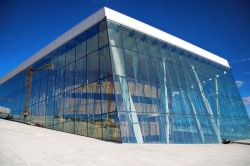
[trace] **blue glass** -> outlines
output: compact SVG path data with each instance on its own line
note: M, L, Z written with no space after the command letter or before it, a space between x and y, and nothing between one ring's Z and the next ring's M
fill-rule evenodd
M138 31L104 19L57 48L30 66L0 85L0 103L1 109L7 112L1 112L0 117L13 116L14 121L24 122L60 131L112 141L126 143L220 143L222 138L228 137L233 140L250 139L250 123L247 113L232 75L231 69L202 58L192 53ZM25 110L29 112L27 118L23 117ZM32 75L27 74L32 70Z

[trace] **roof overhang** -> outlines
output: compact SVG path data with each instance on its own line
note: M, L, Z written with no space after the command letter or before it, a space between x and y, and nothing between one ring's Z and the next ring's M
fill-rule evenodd
M29 58L16 68L0 79L0 85L6 81L45 56L68 41L75 37L92 26L100 21L106 17L107 19L118 23L149 35L151 36L167 42L178 47L182 48L195 54L201 57L212 61L226 67L230 67L228 61L214 54L196 46L181 39L167 33L151 26L142 22L137 20L115 11L106 7L104 7L99 10L75 26L69 30L52 42L40 50Z

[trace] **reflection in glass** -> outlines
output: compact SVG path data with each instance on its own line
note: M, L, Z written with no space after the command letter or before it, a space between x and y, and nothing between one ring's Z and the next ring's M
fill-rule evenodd
M104 19L59 47L30 66L34 70L45 65L52 65L52 69L41 69L32 75L30 86L27 86L27 68L0 85L0 110L9 110L15 121L24 122L23 110L30 107L30 114L25 121L31 124L65 132L112 141L126 143L220 143L221 139L227 137L233 140L250 139L249 119L240 95L234 81L231 69L199 57L192 53L138 31ZM27 88L30 88L31 99L27 100ZM5 117L7 113L0 113L0 117Z

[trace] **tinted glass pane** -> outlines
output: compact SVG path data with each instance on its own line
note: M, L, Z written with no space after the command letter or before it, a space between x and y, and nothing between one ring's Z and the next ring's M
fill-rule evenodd
M53 73L49 75L48 80L47 96L47 98L50 98L54 96L55 90L55 79L56 73Z
M111 45L118 46L122 47L122 42L121 29L120 25L114 23L109 21L108 24L108 34L110 42Z
M139 33L136 33L136 41L138 52L141 54L145 54L145 55L149 54L149 50L147 40L147 36Z
M125 28L123 29L122 30L123 44L123 48L134 51L137 51L136 46L135 36L135 32L132 30L130 30Z
M75 75L75 87L78 87L86 83L87 83L87 70L86 66L87 68L86 62L87 58L85 57L80 59L79 58L76 62Z
M69 41L65 47L66 47L65 55L66 61L66 65L67 65L75 61L75 42L76 41L72 40L70 42Z
M88 120L88 136L96 138L102 138L102 129L101 116L97 116L93 117L89 117Z
M58 95L60 96L56 96L55 99L54 117L54 129L57 130L61 130L62 132L63 128L63 120L64 122L63 117L63 99L62 95Z
M113 72L118 75L123 76L125 76L125 72L124 59L123 50L119 48L113 47L111 47L112 55L111 53L112 57L112 60Z
M125 63L126 69L126 76L134 79L139 79L139 69L138 56L135 52L127 50L124 50Z
M98 51L96 51L87 56L87 72L88 82L90 83L99 79L99 58Z
M63 92L64 92L64 79L65 69L63 68L59 69L58 68L56 75L56 82L55 95L57 95Z
M65 91L70 91L68 90L74 89L74 75L75 67L75 63L76 62L72 63L65 67L65 77L64 81Z
M103 139L108 140L115 141L119 142L120 140L120 129L118 117L116 113L111 113L107 114L103 114L102 117L103 134Z
M86 33L82 33L82 34L78 36L75 40L76 40L76 59L80 59L78 58L82 57L86 55Z
M108 44L108 39L107 28L107 24L105 19L104 21L100 22L99 25L99 48L101 48L106 45Z
M149 41L149 47L150 55L153 57L157 58L161 58L160 53L160 45L159 47L160 44L161 43L156 40L152 39L150 40Z
M116 110L116 106L115 97L113 95L115 92L114 85L112 79L112 77L108 78L107 78L101 81L101 102L102 108L101 106L102 112L102 113L115 112Z
M106 47L104 48L99 51L100 61L100 78L102 78L108 76L112 74L111 61L109 50L109 47Z
M94 26L87 31L87 54L91 53L96 50L98 49L98 25L96 25Z
M147 81L149 80L148 71L150 68L150 60L148 56L140 55L139 56L140 69L141 73L141 78L143 81Z
M57 52L56 51L52 53L50 57L50 63L52 66L52 67L49 71L49 73L52 73L56 71L57 69Z
M63 48L58 51L57 62L57 68L59 69L65 66L65 51L64 53L65 49Z
M47 104L46 107L46 127L49 128L53 129L53 123L54 109L54 98L51 98L47 100L46 103Z
M64 131L70 133L74 133L75 131L74 132L75 124L75 120L74 103L74 99L75 97L74 90L73 90L66 92L64 96L64 108L63 113L64 121L63 126L64 124L63 129Z

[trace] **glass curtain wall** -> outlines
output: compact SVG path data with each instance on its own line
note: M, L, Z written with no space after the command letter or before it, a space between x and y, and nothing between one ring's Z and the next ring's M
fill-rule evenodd
M111 62L106 20L103 20L55 50L34 64L18 74L0 86L0 106L11 111L14 120L34 124L38 126L91 137L113 141L120 142L120 130L118 118L116 112L116 104ZM28 114L27 118L23 118L25 110ZM1 113L2 118L8 114Z
M214 63L191 53L145 34L109 21L103 20L58 48L7 81L0 85L0 116L5 117L10 113L14 120L33 124L43 127L95 138L125 143L220 143L222 138L227 137L234 140L250 138L249 119L241 98L235 83L230 69Z
M201 58L187 51L137 31L108 20L108 30L113 69L115 90L117 107L121 133L121 140L125 143L220 143L221 139L227 137L234 140L241 139L245 139L250 137L249 119L234 80L230 69Z

